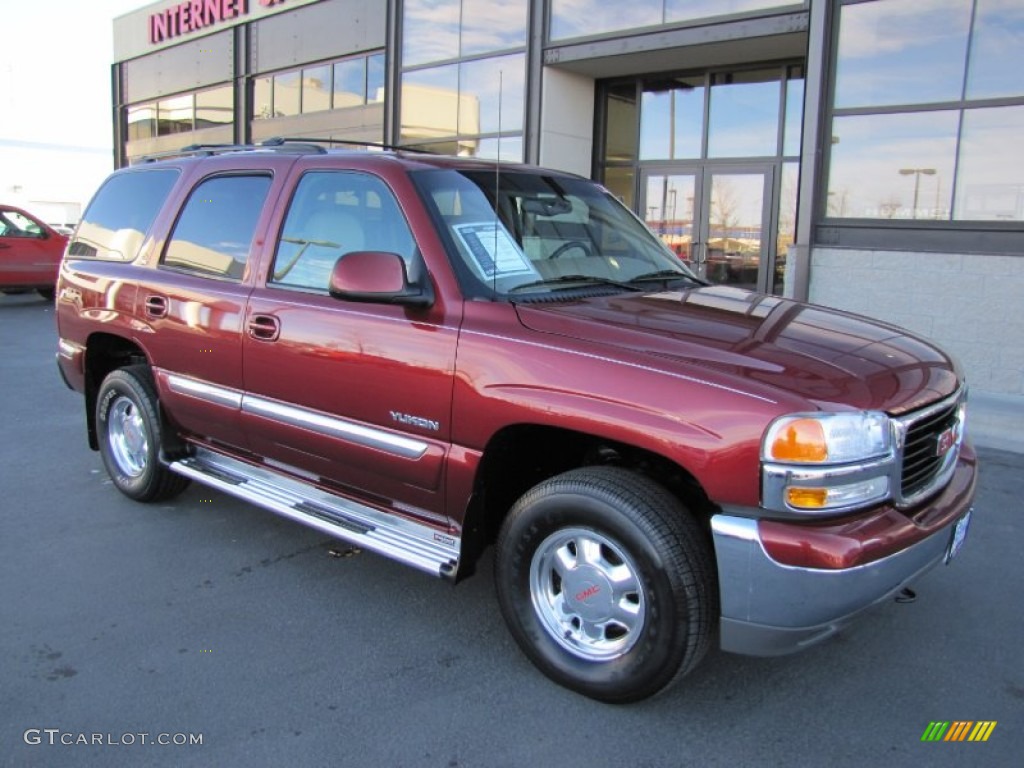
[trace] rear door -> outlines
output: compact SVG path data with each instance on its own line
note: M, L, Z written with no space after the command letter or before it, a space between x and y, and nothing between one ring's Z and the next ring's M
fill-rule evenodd
M165 409L185 432L204 442L245 449L245 438L240 425L242 390L242 344L246 303L253 279L249 266L251 252L258 246L266 221L268 205L280 184L271 165L243 171L231 170L218 171L215 164L192 184L159 254L157 269L148 269L137 294L136 316L143 318L148 330L141 340L149 352Z
M297 175L294 193L283 220L267 271L250 296L244 336L245 399L242 414L250 446L258 454L316 482L375 504L394 503L394 511L433 522L443 522L442 471L450 439L450 414L458 323L440 299L430 308L347 302L330 297L327 288L333 264L347 253L366 249L400 254L412 275L423 269L419 251L397 197L381 177L367 171L309 169Z

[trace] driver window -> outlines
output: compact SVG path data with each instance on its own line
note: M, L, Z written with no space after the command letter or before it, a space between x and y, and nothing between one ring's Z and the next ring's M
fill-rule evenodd
M380 251L396 253L404 259L411 276L416 252L415 241L390 189L379 179L364 173L347 171L317 171L305 174L299 181L282 230L268 284L287 288L326 292L334 265L344 254L356 251Z
M41 238L43 234L42 228L34 221L14 211L9 211L0 212L0 236L5 237L30 237Z

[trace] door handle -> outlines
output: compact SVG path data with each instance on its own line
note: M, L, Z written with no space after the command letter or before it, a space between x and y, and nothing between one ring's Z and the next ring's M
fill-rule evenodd
M157 318L166 316L168 312L168 302L165 296L151 295L145 299L145 311L148 316Z
M269 315L253 315L248 322L248 333L252 338L263 341L275 341L279 338L280 332L280 322L276 317Z

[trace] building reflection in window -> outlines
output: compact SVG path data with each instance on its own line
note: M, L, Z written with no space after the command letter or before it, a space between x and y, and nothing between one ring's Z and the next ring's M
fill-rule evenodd
M526 37L528 3L521 0L406 0L403 6L403 36L402 65L408 67L525 47Z
M1024 156L1018 149L1024 109L1024 6L1017 0L879 0L840 5L835 94L832 122L826 216L833 218L1005 221L1024 220L1019 200L1024 184Z
M550 40L555 40L625 31L639 28L719 17L782 6L801 5L801 0L635 0L629 3L617 3L606 0L551 0Z
M965 110L964 114L955 199L954 220L1007 221L1024 222L1024 151L1020 139L1024 132L1024 105L994 108Z
M779 119L780 89L779 74L777 70L739 72L716 75L713 79L711 88L708 139L708 157L751 157L776 155Z
M949 219L951 192L959 115L958 111L948 110L897 114L838 116L833 122L827 209L826 216L842 218L911 219ZM922 173L900 173L919 169Z
M648 80L644 82L641 100L640 129L640 159L655 159L697 158L702 155L705 89L703 76Z
M966 95L970 99L1018 96L1024 93L1024 4L1018 0L978 0L976 10L968 71Z

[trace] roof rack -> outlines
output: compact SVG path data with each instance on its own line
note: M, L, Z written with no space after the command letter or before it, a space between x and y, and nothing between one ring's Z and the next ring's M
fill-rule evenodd
M258 144L191 144L176 150L171 150L144 156L137 162L148 163L166 159L201 156L209 156L232 152L251 151L270 151L286 153L311 153L324 154L327 150L320 144L342 145L394 151L402 151L423 154L432 154L427 150L412 146L400 146L361 140L306 137L274 137L265 140Z
M317 144L297 140L286 143L271 139L259 144L193 144L174 150L148 155L142 158L139 162L148 163L171 158L203 156L209 156L232 152L251 151L269 151L287 153L312 153L325 154L326 150Z
M344 145L395 151L403 151L424 154L432 154L427 150L412 146L393 145L377 142L348 139L320 138L308 137L273 137L262 142L261 146L274 147L290 146L294 143L311 142L335 145Z

